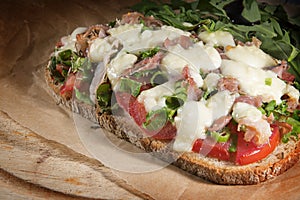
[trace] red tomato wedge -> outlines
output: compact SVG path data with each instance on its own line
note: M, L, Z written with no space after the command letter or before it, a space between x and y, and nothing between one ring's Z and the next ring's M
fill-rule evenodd
M240 165L244 165L256 162L268 156L272 152L274 151L280 140L280 134L278 126L274 125L271 125L272 133L268 143L264 144L260 146L256 146L256 144L252 142L246 142L243 138L245 133L241 132L234 131L233 134L237 134L238 137L237 142L237 151L234 153L229 153L230 141L223 143L211 143L213 144L205 143L203 139L198 139L194 142L192 150L194 152L199 153L202 148L211 149L207 156L215 158L226 161L230 160L234 158L236 164ZM231 123L231 129L233 130L233 125Z
M118 103L125 111L129 113L129 114L134 120L137 124L139 126L141 126L146 120L146 115L147 113L145 108L144 105L139 102L138 101L135 97L128 93L122 92L118 92L114 95L116 95L116 99Z
M271 125L272 133L272 134L269 140L269 143L264 144L260 146L256 146L253 142L246 142L243 138L243 134L239 134L237 146L236 159L236 163L240 165L244 165L252 163L260 160L266 157L272 152L274 151L280 140L280 135L278 126L274 125Z
M203 149L212 149L208 152L207 156L215 158L226 161L230 160L230 154L228 150L230 146L230 144L229 142L221 143L215 143L204 142L204 140L202 139L197 139L194 143L192 150L193 152L200 153L200 150Z
M163 140L168 140L173 139L176 135L176 127L169 122L167 122L163 128L157 131L150 131L143 128L142 126L146 119L147 112L144 105L141 103L133 96L128 93L121 92L117 92L116 94L116 98L118 103L125 111L129 113L129 115L133 118L137 125L141 127L147 135L151 136L153 138Z
M67 79L63 86L60 88L60 92L61 94L65 94L67 92L72 92L74 88L74 83L75 85L76 78L75 74L70 74Z
M168 121L164 126L164 127L157 131L151 131L145 130L145 132L153 138L155 139L164 140L170 140L174 138L175 138L177 130L175 126L173 125L172 124L172 123Z

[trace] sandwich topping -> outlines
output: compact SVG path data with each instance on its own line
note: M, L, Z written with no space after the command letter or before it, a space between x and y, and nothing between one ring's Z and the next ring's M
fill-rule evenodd
M278 60L260 49L261 42L255 37L251 42L243 43L235 39L230 32L219 30L214 32L206 30L188 32L171 26L165 25L160 21L151 17L146 17L139 13L128 13L111 25L99 25L86 28L78 28L69 36L62 38L57 45L49 66L50 74L56 82L61 85L60 92L70 99L73 92L78 99L88 103L96 102L102 113L113 114L115 110L121 109L128 113L145 134L145 137L151 137L161 140L169 140L173 142L173 150L180 152L193 152L197 154L231 162L240 165L256 162L268 156L276 147L280 143L284 143L291 139L297 139L300 128L299 92L294 86L294 76L288 72L288 64L283 60ZM105 74L103 78L99 78L101 73Z

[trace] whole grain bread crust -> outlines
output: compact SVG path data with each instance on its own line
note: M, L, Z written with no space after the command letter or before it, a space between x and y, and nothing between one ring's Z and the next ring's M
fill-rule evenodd
M121 139L125 140L148 152L152 152L155 155L168 162L172 162L172 164L190 173L209 181L220 184L241 185L257 184L273 178L283 173L297 163L300 157L300 141L292 140L285 144L281 144L266 158L261 161L252 164L241 166L237 166L229 162L222 161L212 158L205 157L195 153L181 153L171 150L172 142L156 140L150 137L145 137L144 133L127 117L116 115L101 113L100 108L95 108L95 106L83 103L74 98L69 99L63 98L60 94L60 89L61 85L55 84L47 67L45 73L46 81L50 89L50 92L54 97L58 103L63 105L74 112L79 114L86 118L99 123L100 127L114 134Z
M94 122L97 122L97 119L95 110L95 106L90 104L85 103L77 99L74 94L70 94L63 96L60 93L60 89L63 85L60 83L55 83L55 82L51 75L49 70L49 66L50 62L49 61L48 65L45 70L45 79L47 84L49 88L49 92L54 98L58 105L60 104L63 105L69 109L73 112L79 114L88 119Z

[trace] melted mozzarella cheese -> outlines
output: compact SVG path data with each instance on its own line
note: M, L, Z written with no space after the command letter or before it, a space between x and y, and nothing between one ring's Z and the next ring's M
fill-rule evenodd
M132 33L141 32L143 25L141 24L123 24L125 25L121 25L117 27L109 29L107 32L111 34L111 36L115 37L122 36L123 33L128 34L128 33Z
M229 113L230 112L235 100L235 95L230 93L228 90L224 90L224 91L219 92L214 95L208 99L207 103L207 107L211 110L212 114L212 119L213 121L220 118L220 117L228 115Z
M196 71L200 71L200 69L207 70L213 70L219 68L221 64L221 58L217 50L212 47L206 46L205 46L201 43L197 43L187 49L185 49L179 45L172 46L168 48L168 51L174 54L179 56L182 59L189 63L190 67L194 69Z
M247 131L246 129L245 140L247 141L251 141L251 140L254 136L258 139L256 142L258 145L267 143L272 133L270 125L266 120L262 118L263 116L261 112L255 106L245 103L241 102L237 102L233 107L232 118L240 124L242 124L252 128L248 130L252 136L250 138L246 139ZM254 134L252 135L251 131L254 131Z
M254 122L259 120L262 118L262 114L255 106L245 103L241 102L237 102L233 107L233 109L232 116L234 120L238 122L244 119L247 119Z
M233 104L236 97L228 92L230 91L223 91L216 94L210 98L207 102L203 101L189 101L185 103L181 109L179 109L178 114L175 118L175 122L177 129L177 135L173 147L177 151L191 151L192 146L194 141L199 138L204 140L206 137L206 132L207 128L211 126L214 120L224 116L228 115L231 110Z
M69 49L70 49L75 52L76 52L76 46L75 48L76 40L76 35L79 34L80 34L86 31L88 29L85 27L79 27L77 28L69 35L61 38L61 41L63 45L57 53L57 54L62 51Z
M268 102L272 100L276 100L277 104L281 102L281 98L285 91L286 86L285 82L279 79L276 74L271 71L266 71L259 68L255 68L242 63L230 60L222 60L221 70L223 75L232 77L236 78L239 82L240 89L244 92L252 96L256 96L261 95L264 102ZM266 84L266 80L271 80L271 85Z
M166 96L170 96L172 95L174 91L173 84L169 82L167 82L165 83L157 86L147 90L142 91L140 95L138 96L138 100L139 102L144 104L146 111L148 112L159 109L165 106L166 105L165 102Z
M298 90L294 87L288 84L286 85L285 94L286 94L291 98L296 100L297 102L299 99L299 94L300 96L299 91L300 90Z
M238 46L230 48L229 49L229 50L225 52L226 56L232 60L242 62L248 65L256 68L260 68L272 66L275 66L276 64L275 60L269 55L264 52L259 48L254 45L249 46L245 45L245 46L238 45Z
M124 52L120 52L115 58L111 60L111 61L107 66L107 73L108 77L110 80L113 87L115 86L118 79L124 70L132 67L137 60L137 56L133 54L131 54Z
M109 43L107 39L104 39L98 38L94 40L90 46L89 51L89 55L88 55L92 63L93 62L99 62L103 61L104 57L111 51L111 47L112 47L110 43Z
M206 107L204 102L188 101L183 106L178 113L178 115L175 120L176 120L177 133L175 141L173 145L174 150L181 152L187 152L191 151L194 142L198 137L203 139L206 137L205 132L206 128L212 124L212 115L211 111Z
M196 83L197 87L202 87L203 85L203 80L199 72L197 69L190 67L190 63L182 57L180 55L172 53L168 53L162 60L161 65L162 63L162 68L167 71L170 76L177 77L181 75L184 67L187 66L189 67L190 73L191 76Z
M214 46L220 46L224 47L229 46L235 46L235 43L232 35L228 32L222 31L217 31L213 32L203 31L205 32L200 32L198 35L200 39L206 43L207 45Z
M204 78L203 89L207 90L209 92L214 91L212 90L216 89L218 82L221 77L220 74L214 73L208 73L210 74L206 74L208 75Z
M121 25L108 31L113 37L118 38L123 45L125 50L131 52L136 51L140 51L145 49L154 48L154 47L162 45L163 43L167 38L171 40L180 37L181 35L190 36L190 33L181 30L173 27L171 26L163 26L158 30L146 30L142 31L143 25L141 24L137 24L133 25L125 24L126 25Z

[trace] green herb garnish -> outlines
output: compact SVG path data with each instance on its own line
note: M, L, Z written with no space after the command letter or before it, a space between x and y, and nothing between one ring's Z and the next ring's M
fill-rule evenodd
M147 58L152 57L157 53L158 53L160 49L159 47L155 47L155 48L150 49L139 53L139 56L142 60Z
M168 25L184 30L197 32L204 31L212 31L221 30L230 32L235 38L243 42L251 41L252 37L255 37L262 41L261 49L275 58L288 61L291 67L290 72L294 74L297 82L300 82L300 56L299 52L300 40L300 25L299 18L293 18L288 15L281 5L271 5L253 0L215 0L203 1L197 0L190 2L186 2L183 0L171 0L170 3L161 3L161 1L141 0L143 1L132 7L133 10L138 11L148 16L153 16ZM241 10L237 9L240 5Z
M121 92L125 92L130 94L135 97L137 97L140 92L141 87L142 85L142 83L132 80L128 78L123 78L125 77L121 78L118 84L118 90Z

